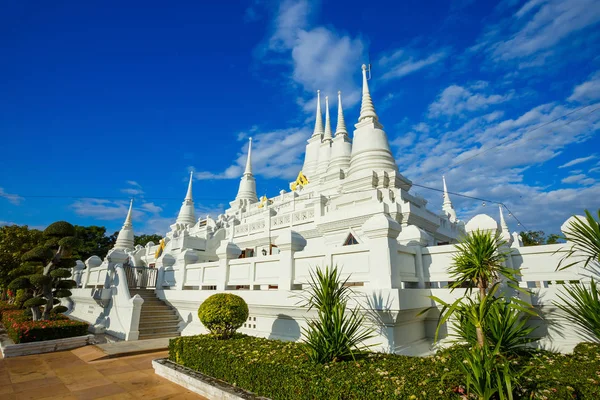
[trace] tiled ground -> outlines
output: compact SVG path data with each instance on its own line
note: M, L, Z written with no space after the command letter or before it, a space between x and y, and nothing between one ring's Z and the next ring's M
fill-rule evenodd
M77 399L81 400L96 399L171 399L175 400L194 399L206 399L166 380L154 374L151 364L152 359L166 357L167 352L158 352L134 356L103 360L97 360L105 354L92 346L87 346L74 350L5 359L0 359L0 399L6 400L45 399Z

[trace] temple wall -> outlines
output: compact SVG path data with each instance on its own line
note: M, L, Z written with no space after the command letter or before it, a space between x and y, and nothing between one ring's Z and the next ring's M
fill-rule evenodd
M355 293L353 306L359 304L378 335L371 341L378 344L377 350L409 354L425 354L431 351L438 315L435 308L424 314L418 313L436 304L427 296L433 295L450 302L462 296L465 289L449 290L446 285L453 280L448 271L456 250L454 245L426 247L400 244L396 239L402 227L382 213L369 219L361 228L363 243L346 246L326 246L321 237L321 244L314 244L289 228L279 231L273 241L278 247L279 253L238 259L241 249L224 239L217 251L218 261L198 262L187 253L171 256L165 255L159 264L156 294L177 310L181 319L180 330L184 336L206 332L197 315L198 306L207 298L215 293L226 292L241 296L249 304L250 318L240 332L253 335L284 340L299 340L307 318L315 316L299 306L303 290L316 267L337 265ZM585 272L574 266L565 271L555 271L565 251L565 244L504 248L511 253L506 262L507 266L520 269L519 287L530 290L531 294L512 292L537 308L544 316L531 322L539 327L537 333L543 336L541 347L568 352L579 342L584 341L572 325L561 319L553 304L564 285L587 280ZM114 280L109 269L101 266L87 269L82 280L82 289L74 290L72 315L93 323L102 318L110 323L106 330L119 324L124 337L136 337L127 332L138 328L126 317L133 314L126 295L121 301L114 297L122 292L122 283ZM113 306L121 302L122 306L103 309L94 303L94 288L111 288Z

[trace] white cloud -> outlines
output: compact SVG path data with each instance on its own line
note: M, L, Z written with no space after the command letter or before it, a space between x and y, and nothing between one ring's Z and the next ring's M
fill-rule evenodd
M129 206L129 202L124 200L117 200L117 201L89 198L91 199L82 199L75 202L71 205L77 215L95 218L101 220L125 220ZM142 218L145 214L134 206L132 213L132 217L134 220Z
M458 85L451 85L442 91L438 96L435 102L429 106L429 117L438 117L443 115L450 116L461 116L465 113L487 108L491 105L499 104L508 100L512 97L512 94L502 95L493 94L487 95L480 93L475 93L470 90Z
M141 204L140 208L151 213L160 213L163 209L152 202L145 202Z
M443 50L435 52L424 58L418 59L413 55L414 51L409 51L405 49L399 49L388 55L384 55L379 59L378 64L386 71L381 78L385 80L400 78L420 70L441 61L449 55L447 51Z
M531 0L518 10L507 24L511 27L518 27L508 40L500 41L492 45L494 59L500 61L533 56L546 53L561 41L569 37L573 33L594 25L600 21L600 8L596 0L581 0L575 1L553 0Z
M584 174L578 174L576 175L572 175L561 180L562 183L568 183L566 184L572 183L576 183L586 178L586 175Z
M24 200L24 198L16 194L12 194L7 192L1 187L0 188L0 198L5 198L10 202L13 204L18 205Z
M307 113L313 113L315 108L316 91L321 90L323 95L335 96L340 89L343 94L343 103L350 108L360 100L360 92L357 85L360 75L360 65L364 59L365 43L361 38L356 38L337 32L334 28L321 26L311 26L309 19L312 4L305 0L288 0L282 2L274 19L272 33L257 50L262 62L269 63L275 56L278 62L291 66L290 83L292 87L301 87L303 93L298 102Z
M302 156L305 150L306 140L311 136L311 131L307 128L291 128L266 132L261 132L254 130L253 134L252 160L253 174L267 178L275 178L292 179L296 177L302 166L303 160ZM213 172L207 171L195 172L194 177L198 179L240 179L246 164L248 143L245 142L232 165L222 172Z
M576 101L581 103L585 103L590 101L594 101L600 99L600 70L591 76L589 80L575 87L572 94L568 100L571 101Z
M590 155L592 156L577 158L572 160L558 167L559 168L565 168L573 166L579 164L583 163L596 158L596 156L594 155Z
M480 113L466 121L461 120L439 121L433 118L413 126L426 126L425 132L408 145L404 133L390 138L401 172L416 183L441 189L441 176L446 174L449 190L472 196L506 203L528 229L540 229L554 232L571 215L594 206L600 193L600 184L597 180L584 175L566 179L567 183L576 187L566 189L560 186L565 183L535 183L529 173L563 152L572 144L585 142L600 131L600 115L590 114L565 101L562 103L548 103L539 105L523 112L515 118L503 117L502 109L494 115ZM482 202L456 197L452 198L460 218L467 220L476 213L485 212L497 218L497 208L482 207ZM430 201L430 210L441 211L441 198L438 193L414 187ZM448 101L447 108L432 108L438 111L460 108L465 109L476 108L459 96L460 101ZM519 230L514 221L508 221L512 229ZM463 90L471 91L473 87L463 86ZM545 176L552 173L544 169Z
M141 185L135 181L129 180L125 182L131 187L124 188L120 190L122 191L120 192L128 194L132 196L137 196L142 195L145 193L144 192Z

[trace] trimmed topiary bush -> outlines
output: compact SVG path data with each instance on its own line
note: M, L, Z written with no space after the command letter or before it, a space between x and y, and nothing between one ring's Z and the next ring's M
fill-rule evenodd
M14 311L7 311L2 314L2 322L6 329L8 336L16 343L23 343L66 338L87 335L89 324L81 321L72 320L63 315L55 313L54 310L63 306L54 307L47 320L37 321L32 321L25 311L20 310Z
M219 293L211 296L203 302L199 308L198 313L199 318L202 323L216 338L225 339L232 337L235 332L248 318L249 311L246 302L240 297L236 295L227 293Z
M74 226L69 223L65 221L58 221L49 225L44 231L44 236L50 236L57 237L61 238L69 236L75 236L76 232Z

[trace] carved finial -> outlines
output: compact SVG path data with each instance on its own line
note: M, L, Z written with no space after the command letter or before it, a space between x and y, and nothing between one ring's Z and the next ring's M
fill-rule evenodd
M249 141L248 153L244 175L251 175L252 173L251 157L252 145L252 139L250 136Z
M325 97L326 109L326 115L325 128L324 132L323 141L327 141L331 142L332 140L332 135L330 119L329 108L328 96Z
M339 135L347 135L347 130L343 113L343 110L341 98L341 91L338 91L338 112L336 132L335 131L336 136Z
M374 107L369 90L366 73L367 67L364 63L362 66L363 83L362 94L362 99L360 116L358 121L360 122L369 118L374 121L378 121L378 117L375 111Z
M312 136L322 136L324 131L322 119L322 115L320 97L320 90L317 90L317 102L316 119L314 131Z

